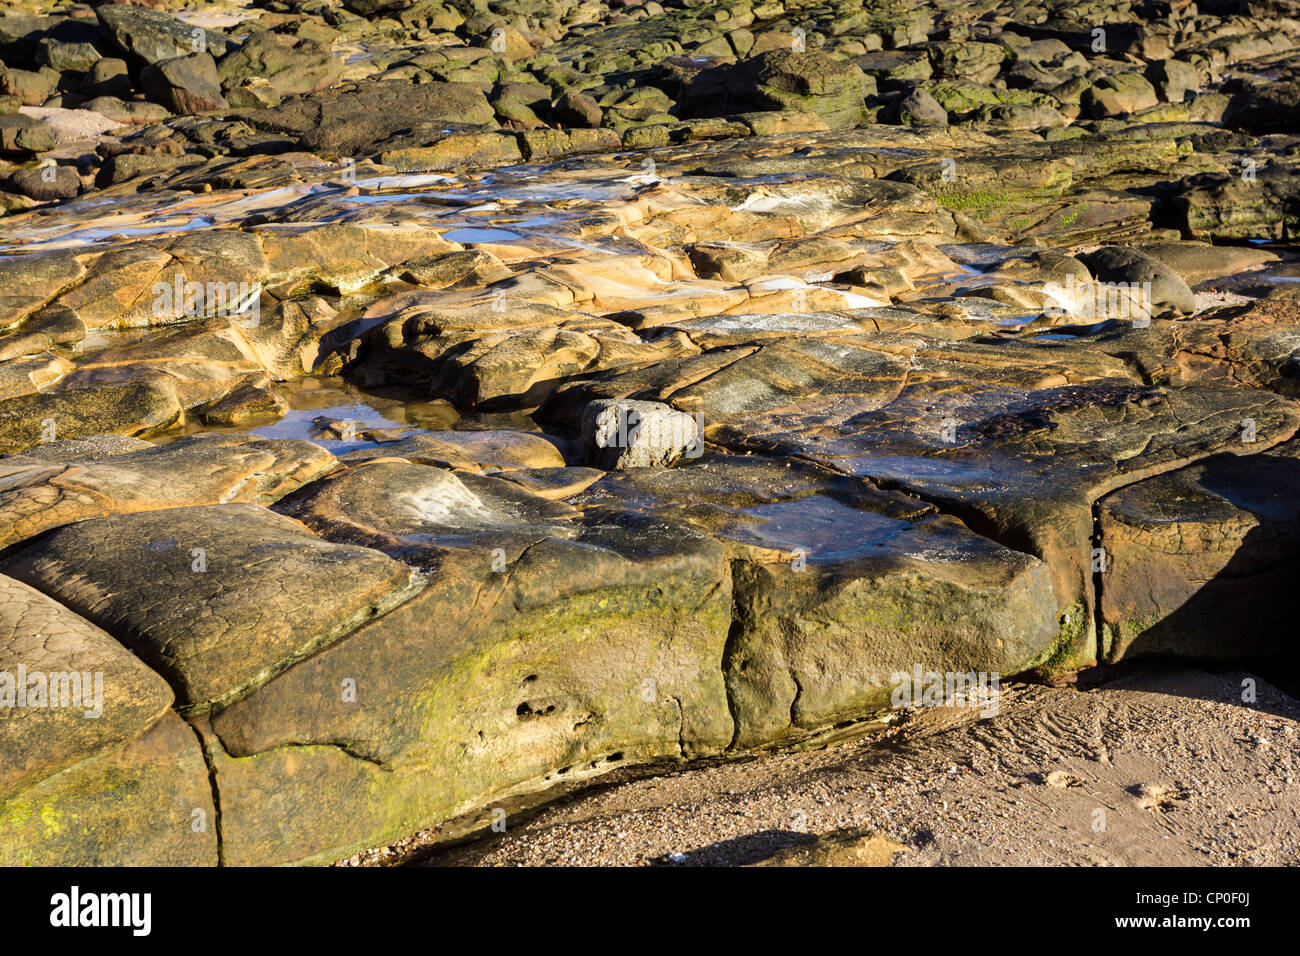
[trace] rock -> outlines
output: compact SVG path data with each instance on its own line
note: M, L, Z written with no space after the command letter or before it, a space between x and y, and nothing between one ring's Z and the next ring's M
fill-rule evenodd
M1256 134L1279 133L1295 133L1297 129L1295 117L1300 101L1300 84L1295 77L1284 80L1279 78L1265 83L1255 81L1235 80L1224 85L1232 97L1224 120L1231 128L1248 130Z
M1154 87L1140 72L1130 72L1104 77L1084 92L1081 102L1083 109L1095 117L1115 116L1133 113L1157 104L1159 100Z
M219 862L217 816L208 769L193 729L170 711L140 736L106 752L89 756L71 768L46 778L0 802L0 862L7 866L216 866Z
M65 72L86 73L101 59L101 53L90 43L71 43L61 42L47 37L39 42L37 56L38 60L52 69L61 73Z
M133 435L146 434L175 423L183 414L174 387L162 381L151 380L142 382L63 390L48 394L26 395L0 400L0 448L9 451L21 450L44 440L54 440L53 436L72 438L112 431Z
M732 65L724 65L701 71L685 90L680 105L684 116L713 117L762 110L796 110L818 114L832 129L848 127L867 120L864 99L875 92L875 83L851 63L820 53L779 50L760 54Z
M72 167L50 165L45 167L21 169L13 171L5 181L5 186L9 190L42 202L54 201L73 198L81 191L82 185L80 178Z
M788 561L745 562L733 580L739 625L729 645L725 664L729 694L737 711L737 745L752 746L761 741L800 739L821 728L888 708L902 674L910 674L919 661L923 671L1017 673L1045 660L1058 640L1056 599L1046 565L968 534L952 519L906 514L895 502L865 500L863 511L833 499L811 498L754 509L769 522L756 530L791 553ZM824 546L817 529L837 525L856 528L855 545L846 549ZM962 558L949 564L930 557L945 552ZM943 641L932 639L933 631L943 631Z
M142 176L150 176L162 172L166 172L193 162L192 157L165 155L146 155L131 153L125 153L109 157L101 167L96 179L96 185L101 188Z
M213 426L244 426L257 423L279 421L289 409L286 400L273 390L251 386L241 386L224 397L202 408L200 415L204 423Z
M265 31L252 33L240 46L223 57L217 71L223 88L228 91L254 78L264 80L278 98L321 90L333 85L342 76L344 63L331 54L327 46L310 39Z
M923 88L918 87L902 99L897 106L898 121L904 125L929 125L946 126L948 122L947 111Z
M430 431L408 436L379 448L353 451L343 456L344 461L362 461L378 457L402 458L414 462L464 470L481 470L506 471L518 469L562 468L565 460L556 445L542 436L518 431L487 430L483 431Z
M215 716L205 736L222 793L223 854L231 865L256 861L307 862L331 860L479 804L483 793L523 792L563 780L581 780L632 762L720 753L733 732L718 664L726 638L730 601L724 549L687 528L662 526L625 513L586 530L577 540L540 540L499 572L490 571L491 552L448 561L421 595L284 673ZM345 675L355 680L360 707L334 692ZM287 835L281 824L287 811L297 823ZM458 767L458 772L430 774L429 767ZM307 689L329 687L327 696ZM346 750L328 743L345 740Z
M1196 385L1227 389L1243 385L1253 389L1264 389L1291 397L1300 395L1300 351L1289 328L1300 318L1296 303L1269 299L1208 311L1192 320L1154 323L1148 328L1125 327L1097 337L1096 348L1131 361L1139 355L1150 378L1176 386Z
M934 77L942 79L964 80L986 85L997 76L1006 54L1002 47L991 43L939 41L929 44L928 51Z
M1187 62L1175 59L1167 59L1151 64L1147 71L1147 77L1154 85L1163 101L1170 103L1182 103L1188 92L1196 92L1201 85L1201 78L1194 66Z
M831 832L783 849L752 865L763 867L879 867L888 866L896 854L903 851L905 847L871 830L851 829Z
M352 156L372 152L398 133L414 127L462 123L480 125L494 122L494 112L482 90L466 83L437 83L411 84L398 81L364 81L349 88L328 91L304 98L291 98L277 107L261 109L249 114L248 121L258 129L287 134L296 137L306 150L328 156Z
M23 106L40 106L52 95L59 81L58 72L45 67L41 71L28 71L16 69L8 69L0 72L0 92L16 97Z
M1184 181L1180 192L1172 198L1171 205L1174 219L1185 236L1202 240L1237 240L1254 237L1281 238L1294 229L1291 211L1300 193L1300 169L1278 166L1256 167L1245 161L1242 169L1229 174L1203 174Z
M93 518L57 530L14 555L5 564L6 572L41 589L118 636L133 651L169 679L182 712L204 711L246 694L292 664L345 635L360 624L395 607L420 589L422 582L405 567L374 551L331 544L306 533L297 523L252 504L224 504ZM309 608L303 608L296 589L307 588L314 596Z
M592 97L582 93L568 91L557 99L550 109L557 120L566 126L596 128L600 127L603 115L601 108Z
M154 443L127 436L105 434L76 439L61 440L38 445L24 451L21 456L23 462L34 460L57 462L73 462L90 460L128 452L154 448ZM14 464L12 455L6 464Z
M54 137L47 126L38 120L25 115L0 115L0 156L10 156L20 158L27 158L53 149L55 145Z
M1216 246L1206 243L1180 241L1154 243L1141 246L1138 251L1158 260L1175 271L1190 285L1214 278L1233 276L1259 268L1272 261L1276 261L1276 255L1263 249L1237 246Z
M1109 246L1079 257L1097 279L1103 282L1138 283L1143 287L1143 299L1149 294L1152 315L1159 316L1170 312L1189 314L1196 310L1194 296L1182 276L1155 258L1137 250ZM1145 289L1149 283L1149 293Z
M215 61L207 52L161 60L146 67L141 72L141 82L146 94L174 113L182 114L212 111L224 108L227 104L221 94Z
M4 481L0 502L4 533L0 545L4 547L66 524L102 516L233 502L269 503L333 468L336 460L321 447L308 442L225 437L197 437L157 446L121 438L95 435L82 441L61 440L37 446L22 455L0 460ZM94 460L83 459L87 445L95 449Z
M0 774L0 800L91 755L133 740L168 713L173 695L167 683L109 635L31 587L9 577L0 577L0 630L4 635L0 660L0 702L6 719L0 720L0 752L6 756Z
M7 398L34 393L63 379L73 368L73 364L56 355L49 355L12 360L0 366L0 398Z
M163 12L138 6L103 4L94 13L119 49L141 64L157 64L165 60L201 53L219 57L226 52L229 44L225 36L217 31L192 26Z
M447 559L449 552L462 548L484 567L517 557L525 548L548 536L567 538L573 533L568 523L577 514L566 505L529 495L513 483L382 457L371 461L363 460L286 504L283 510L332 540L364 544L421 567L435 567Z
M469 250L460 252L437 254L411 259L401 264L401 277L407 281L430 288L442 288L462 286L473 287L486 285L498 280L509 277L512 273L497 257L483 250Z
M122 125L144 125L161 122L169 117L168 111L162 105L140 101L125 102L116 96L98 96L84 102L80 108L98 113Z
M913 386L877 411L853 413L853 436L818 426L791 435L792 420L776 414L767 435L757 433L752 418L744 427L726 426L709 434L709 441L748 451L779 448L831 463L851 464L856 473L908 489L988 527L1001 527L1000 540L1029 540L1052 569L1062 617L1061 649L1085 640L1091 625L1079 617L1091 604L1090 552L1091 504L1126 473L1140 475L1184 465L1189 459L1239 444L1236 423L1249 416L1271 444L1288 437L1296 410L1261 393L1242 395L1231 390L1189 389L1155 393L1112 380L1025 393L957 384ZM1009 468L1026 476L1049 466L1049 446L1069 433L1071 453L1084 452L1097 464L1082 469L1075 460L1068 483L1059 474L1038 487L1051 487L1050 495L1035 491L1034 499L993 496L980 477L996 467L1003 489L1016 487ZM1198 422L1192 431L1168 432L1174 422ZM917 468L917 458L936 459L923 476ZM918 432L894 432L902 420L912 421ZM1047 442L1025 446L1019 436L1032 434ZM893 422L888 440L878 426Z
M95 61L88 69L80 87L82 93L91 98L104 97L124 98L130 96L132 91L132 82L125 60L114 58L102 58Z
M217 860L217 832L206 824L216 820L207 771L193 733L169 708L173 695L167 683L109 635L37 591L11 578L0 577L0 764L0 861L5 865L127 865L131 864L214 865ZM203 830L192 829L196 811L202 815Z
M943 675L942 704L979 711L899 714L902 737L928 747L936 730L1006 758L998 727L1046 740L1042 688L1127 658L1177 657L1287 669L1285 602L1299 523L1288 505L1300 418L1300 304L1292 98L1300 73L1286 4L1178 0L1117 11L715 4L464 5L435 0L259 3L249 12L105 4L41 15L51 0L23 0L34 13L0 17L0 461L0 621L12 653L56 653L50 666L102 668L122 691L102 717L0 708L0 863L87 865L326 863L424 830L454 837L486 814L625 767L822 746L880 728L926 673ZM882 845L867 833L777 831L746 843L829 865ZM999 679L1021 720L989 722L960 687ZM1028 762L1028 778L1070 800L1085 773ZM1079 680L1084 731L1108 706L1104 672ZM920 834L903 864L945 857Z
M452 134L436 137L437 142L429 146L407 147L383 150L378 157L382 164L404 171L450 170L458 168L508 165L519 162L522 158L515 136L499 132Z
M660 403L628 400L617 401L597 400L589 404L582 416L583 460L589 465L606 470L649 467L663 467L674 464L684 456L698 458L703 449L696 422L691 416Z
M1100 590L1110 660L1163 655L1220 662L1277 656L1287 653L1288 583L1294 579L1295 538L1300 531L1300 518L1287 492L1300 468L1300 443L1291 441L1265 454L1243 457L1224 455L1121 489L1100 502L1100 541L1111 559Z

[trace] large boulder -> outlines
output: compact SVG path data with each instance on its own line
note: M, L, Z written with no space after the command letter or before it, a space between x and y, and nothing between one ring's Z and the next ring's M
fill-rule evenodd
M816 113L833 129L853 126L866 121L865 98L875 93L875 82L852 63L825 53L774 50L735 63L704 70L695 76L684 91L680 104L682 115L688 117L712 117L767 110L788 110Z
M230 90L254 79L265 81L278 97L307 93L326 88L336 82L343 72L344 62L331 54L327 46L310 39L263 31L252 34L240 47L223 56L217 71L224 89Z
M225 35L217 31L192 26L164 12L140 6L106 3L95 7L96 15L116 46L140 64L155 64L168 59L203 52L219 57L225 53L229 44Z
M141 70L141 82L145 91L152 99L178 114L207 112L224 108L226 103L222 95L215 62L210 54L203 52L162 60Z
M1148 310L1151 317L1173 313L1186 315L1195 311L1195 299L1191 289L1177 272L1156 258L1136 249L1114 246L1107 246L1078 257L1091 272L1094 278L1102 282L1137 284L1142 302L1150 304Z
M351 156L374 152L397 134L420 128L430 130L431 142L441 137L446 124L494 125L495 113L482 89L467 83L435 82L416 84L396 80L372 80L306 97L291 98L277 107L248 112L247 121L260 129L292 135L308 150L328 157Z

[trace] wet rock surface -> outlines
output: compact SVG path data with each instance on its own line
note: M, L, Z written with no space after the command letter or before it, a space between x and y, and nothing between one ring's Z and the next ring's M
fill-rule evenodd
M1288 669L1300 467L1299 154L1300 8L1109 3L1098 6L784 2L307 4L230 0L198 6L26 2L0 19L0 689L0 842L6 863L328 863L530 795L634 767L815 746L868 732L899 711L898 689L915 673L1062 682L1136 658ZM898 836L854 816L809 845L776 842L774 864L894 860ZM1078 710L1047 693L1033 707Z

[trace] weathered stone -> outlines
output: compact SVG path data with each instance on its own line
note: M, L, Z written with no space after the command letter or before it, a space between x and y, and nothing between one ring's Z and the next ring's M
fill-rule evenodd
M290 36L262 30L253 34L221 60L218 71L222 87L228 91L253 78L263 79L278 98L324 89L334 84L343 73L344 63L332 55L328 47L309 38Z
M256 439L243 436L224 437L200 436L165 445L105 443L98 438L82 442L57 441L30 449L31 453L0 460L0 548L63 525L100 516L233 502L270 503L333 468L337 461L324 449L309 442ZM83 457L83 451L96 450L90 458Z
M1106 629L1103 649L1108 660L1146 656L1187 658L1218 661L1283 657L1290 653L1288 633L1292 612L1288 595L1296 576L1296 540L1300 532L1300 519L1291 492L1300 473L1300 446L1293 440L1262 454L1217 456L1175 472L1126 486L1099 503L1099 540L1109 559L1105 574L1100 576L1100 609Z
M92 756L67 769L46 778L0 802L0 864L10 866L214 866L219 863L217 814L207 766L193 729L173 713L167 713L140 736L113 751Z
M363 544L422 567L437 566L455 549L468 548L474 561L485 566L503 565L548 534L563 539L573 533L570 523L577 513L565 505L531 495L512 483L389 458L358 462L345 471L332 475L281 505L280 509L329 539Z
M716 754L730 742L732 730L720 668L729 617L730 592L723 550L687 529L651 524L624 514L570 542L549 539L536 543L502 573L447 565L423 594L285 673L214 717L206 739L222 794L223 848L227 862L323 862L493 800L565 780L580 780L632 762ZM354 678L362 706L341 701L335 690L343 676Z
M870 830L853 829L832 832L778 851L774 854L752 865L763 867L879 867L888 866L896 854L904 850L904 846Z
M180 114L205 112L224 108L227 104L221 94L215 62L209 53L194 53L189 55L162 60L141 70L141 83L149 96L171 111Z
M314 653L419 591L422 582L403 566L374 551L332 544L314 537L296 523L253 504L231 504L93 518L57 530L9 558L6 572L43 589L112 633L172 682L182 711L203 711L241 697L295 662ZM311 593L311 601L303 604L302 593Z
M113 432L131 435L149 434L176 423L182 415L182 409L173 387L165 381L151 380L142 382L54 391L48 394L31 394L0 400L0 449L18 451L43 441Z
M414 127L449 124L488 124L494 121L494 113L482 91L467 83L434 83L414 84L397 81L365 81L349 88L327 91L309 97L291 98L277 107L250 112L246 119L257 128L293 136L309 151L332 157L344 157L372 153L396 134Z
M697 457L702 453L702 440L693 417L660 403L626 400L597 400L589 404L583 414L582 425L583 458L586 464L608 470L645 467L664 467L674 464L684 456Z
M194 27L161 11L135 6L109 4L96 8L96 15L116 44L123 52L145 64L155 64L170 58L204 52L219 56L226 52L228 44L226 37L218 31Z
M54 139L47 125L27 115L15 114L13 115L0 115L0 156L27 158L53 149L55 145Z
M1179 274L1158 260L1138 250L1109 246L1079 257L1095 278L1104 282L1138 283L1144 291L1149 287L1151 315L1157 316L1171 312L1189 314L1195 311L1195 301L1191 290Z
M864 98L875 92L874 82L851 63L818 53L799 53L786 50L763 53L735 64L702 71L686 90L681 103L684 115L709 117L763 110L796 110L818 114L832 129L855 125L866 120Z
M102 630L27 585L8 577L0 577L0 752L4 758L0 771L0 802L17 791L97 753L134 740L166 714L174 697L166 682Z

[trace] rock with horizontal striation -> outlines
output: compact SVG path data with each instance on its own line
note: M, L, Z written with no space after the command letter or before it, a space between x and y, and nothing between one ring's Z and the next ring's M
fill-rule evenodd
M0 490L1 548L63 525L102 516L233 502L270 503L332 469L337 461L323 447L304 441L261 439L248 436L199 436L159 446L116 436L95 435L82 440L54 440L0 461L5 483Z
M6 573L39 588L106 629L170 681L182 713L206 711L244 695L293 663L315 652L418 592L423 582L405 566L368 549L333 544L316 538L295 522L253 504L230 504L92 518L58 529L5 561ZM302 588L314 595L309 608L301 606Z

